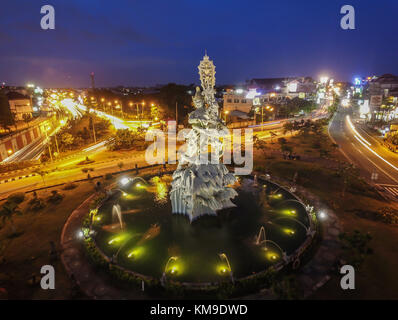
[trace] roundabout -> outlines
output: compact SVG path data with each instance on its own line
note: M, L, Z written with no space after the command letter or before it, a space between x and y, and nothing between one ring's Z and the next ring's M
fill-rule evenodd
M241 177L234 187L238 194L234 201L237 207L222 210L215 216L204 216L191 223L186 216L171 214L171 204L168 198L171 175L153 176L147 181L141 178L123 178L118 187L108 192L108 196L91 212L88 225L83 231L104 259L126 271L163 282L169 280L187 285L214 285L221 282L245 278L267 270L271 266L278 269L293 260L297 260L311 242L315 232L313 218L304 205L290 192L274 183L261 178Z

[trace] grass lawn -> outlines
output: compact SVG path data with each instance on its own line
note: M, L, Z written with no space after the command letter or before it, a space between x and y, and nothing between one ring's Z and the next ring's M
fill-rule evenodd
M398 299L398 278L396 274L398 267L397 251L398 243L398 226L389 224L376 220L377 210L382 207L392 207L397 211L398 207L396 203L387 201L379 196L363 179L356 177L355 174L348 179L345 194L341 193L344 187L343 177L338 172L339 165L337 161L345 161L344 157L336 150L332 146L327 138L321 141L321 147L329 151L328 159L321 158L316 161L302 157L304 161L283 160L282 156L267 158L261 150L255 150L255 168L266 168L271 174L291 180L296 172L298 173L297 183L302 185L324 200L325 204L334 209L347 233L356 229L364 233L368 232L373 236L369 246L374 250L372 254L368 256L360 269L356 271L356 290L345 291L340 288L340 276L336 275L322 288L315 293L312 299ZM288 142L298 155L307 155L311 158L320 156L319 147L316 143L317 137L311 134L307 136L296 135L288 138ZM277 141L269 146L274 150L279 148Z
M6 288L10 299L66 299L71 298L71 282L67 276L59 259L55 262L50 262L50 241L54 242L58 250L60 249L60 237L64 224L71 213L75 208L93 193L95 185L91 182L81 182L75 189L69 190L62 190L62 188L53 188L38 192L38 197L46 199L50 194L51 190L57 189L58 192L64 195L63 200L58 204L47 204L46 207L36 212L27 210L28 202L33 196L32 194L27 195L24 202L20 206L21 211L23 212L23 216L15 216L14 220L19 236L10 238L11 231L9 222L4 228L0 230L0 245L4 246L3 255L6 261L0 265L0 287ZM55 269L55 290L42 290L39 285L33 286L29 285L28 281L32 274L40 275L40 270L42 266L48 264L53 265Z

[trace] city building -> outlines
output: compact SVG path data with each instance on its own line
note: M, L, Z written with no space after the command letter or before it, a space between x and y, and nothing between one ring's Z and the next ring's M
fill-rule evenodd
M384 75L377 77L375 77L371 80L367 82L367 86L365 87L365 91L369 97L373 95L382 95L383 97L387 97L391 96L398 97L398 77L394 75L390 74L384 74Z
M224 93L223 100L223 111L226 112L231 112L235 110L243 112L247 114L251 111L253 104L253 98L248 97L248 93L250 92L244 89L239 89L233 90L229 89Z
M31 118L33 110L32 105L30 97L17 92L16 92L11 91L7 93L8 102L9 104L9 108L11 112L14 116L14 120L17 121L23 121L25 116L23 115L27 115Z
M292 99L297 97L303 99L313 99L316 93L317 88L317 84L312 78L308 77L296 77L292 78L276 78L254 79L247 81L248 88L252 90L256 89L257 91L262 93L261 98L267 100L273 99L274 100L282 101L286 99Z
M363 105L368 104L369 108L367 118L371 121L390 121L398 117L397 107L398 97L398 77L391 74L386 74L376 77L372 77L365 85L363 89Z

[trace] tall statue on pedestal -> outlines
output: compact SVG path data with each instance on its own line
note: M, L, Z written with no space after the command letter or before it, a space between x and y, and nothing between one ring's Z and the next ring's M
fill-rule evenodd
M187 215L191 221L203 215L215 215L218 210L235 206L231 201L237 194L235 190L229 186L235 183L236 179L220 161L223 153L223 144L220 139L228 135L228 130L220 118L218 112L219 107L215 99L215 66L206 54L198 66L202 90L198 86L193 101L195 110L189 114L188 122L193 126L187 137L187 149L181 157L177 168L173 175L171 195L172 213ZM212 148L209 153L209 144Z

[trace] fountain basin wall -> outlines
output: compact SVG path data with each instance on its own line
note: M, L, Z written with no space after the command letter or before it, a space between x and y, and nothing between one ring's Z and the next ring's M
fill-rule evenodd
M102 234L102 241L100 236L97 236L93 239L87 240L88 244L90 242L91 251L96 250L96 256L103 258L102 265L108 269L116 270L123 275L133 277L135 283L139 284L141 279L150 285L159 286L167 256L172 256L169 253L159 260L157 274L149 274L141 271L150 270L144 268L140 270L135 270L117 261L113 261L112 252L105 247L104 251L104 234ZM248 281L262 276L266 277L270 269L278 271L288 264L292 262L297 265L297 261L305 250L312 242L314 232L310 234L302 237L298 245L288 250L287 259L283 260L278 252L278 260L274 263L267 263L264 261L264 268L253 267L254 272L239 272L236 261L233 255L228 252L225 252L231 261L233 275L236 283ZM215 271L215 276L209 279L197 277L192 277L192 281L189 276L181 277L174 277L168 274L167 281L167 285L174 285L195 290L212 290L218 287L222 283L230 281L230 276L218 275ZM279 189L280 193L283 193L284 197L288 195L290 199L297 201L297 206L301 200L286 189L273 182L259 178L258 181L261 184L266 183L269 188L275 190ZM111 205L106 199L97 206L95 211L99 212ZM315 227L310 214L305 210L303 210L307 218L309 223L308 227L315 232ZM228 215L232 216L237 213L226 212L225 216L215 217L210 217L216 219L221 219L224 223L228 224ZM244 248L251 248L251 244L247 244L248 238L241 238ZM213 255L210 257L216 262L218 258ZM176 217L168 213L168 219ZM253 239L258 230L253 230ZM160 221L160 228L166 223ZM303 231L299 228L295 231L298 233ZM189 224L185 226L183 221L183 227L191 227ZM138 220L131 219L132 222L137 222ZM225 232L229 232L230 229L226 229ZM161 207L158 209L163 209L166 207ZM253 261L254 266L257 261ZM211 224L212 219L208 220ZM305 207L301 202L303 209ZM235 250L231 249L232 253Z

